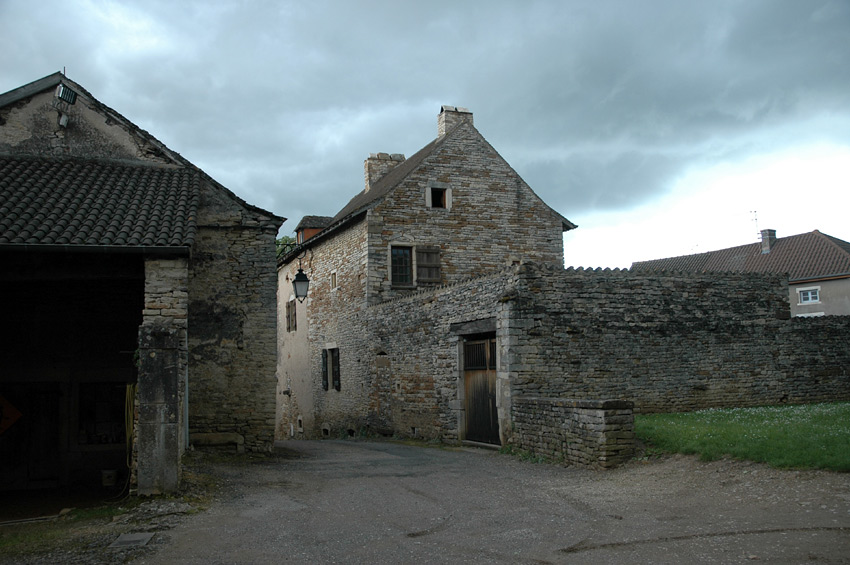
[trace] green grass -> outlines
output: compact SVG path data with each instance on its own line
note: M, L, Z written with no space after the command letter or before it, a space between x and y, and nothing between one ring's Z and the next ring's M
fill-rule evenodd
M697 454L704 460L714 460L725 456L766 463L777 468L806 468L850 472L850 403L826 403L807 405L727 409L713 409L687 413L635 415L635 435L652 448L674 453Z

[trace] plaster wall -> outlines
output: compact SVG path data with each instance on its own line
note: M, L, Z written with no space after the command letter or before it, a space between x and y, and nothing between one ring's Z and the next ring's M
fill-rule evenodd
M789 298L792 316L819 315L850 315L850 278L839 279L795 284L789 286ZM799 289L814 289L819 291L820 299L818 303L800 304L799 299Z

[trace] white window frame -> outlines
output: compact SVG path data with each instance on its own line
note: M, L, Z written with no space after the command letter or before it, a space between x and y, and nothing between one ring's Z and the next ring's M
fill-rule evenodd
M821 286L812 286L810 287L801 287L796 289L797 294L798 298L798 306L817 304L821 304L820 295ZM816 293L817 298L813 300L803 300L803 293L807 293L810 297L812 292Z

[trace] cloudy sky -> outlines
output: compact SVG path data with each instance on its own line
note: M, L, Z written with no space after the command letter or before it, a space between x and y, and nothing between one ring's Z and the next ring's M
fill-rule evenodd
M757 241L759 229L776 229L779 237L815 230L850 241L850 0L711 0L394 1L66 0L0 0L0 93L59 70L253 204L288 218L280 234L289 234L304 214L333 215L363 187L363 161L371 151L411 155L437 136L437 115L442 104L468 107L474 114L476 127L548 204L580 227L564 236L567 266L627 267L634 261L706 251Z

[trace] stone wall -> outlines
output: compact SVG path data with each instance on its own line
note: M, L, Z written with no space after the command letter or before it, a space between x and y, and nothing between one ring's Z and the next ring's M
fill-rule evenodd
M361 413L368 394L360 382L353 386L350 348L346 344L340 358L342 373L345 377L340 391L323 389L321 377L322 350L340 343L349 343L350 335L357 335L361 330L346 323L352 314L365 307L364 293L365 279L364 275L366 251L366 222L358 222L335 237L326 239L306 251L301 258L281 267L278 274L279 286L279 308L284 314L286 303L292 294L292 281L300 264L311 283L307 301L302 304L296 301L297 330L288 332L283 322L279 333L278 400L280 418L277 431L278 437L288 437L291 428L300 437L321 437L321 422L344 420L348 414Z
M200 444L215 443L216 438L223 438L234 450L267 451L272 449L274 440L277 340L275 240L278 223L237 205L221 193L209 190L203 193L198 219L198 234L193 248L189 289L189 440Z
M562 460L569 464L597 468L611 468L623 463L634 455L634 428L633 403L626 401L600 401L572 400L563 398L513 397L511 445L554 460Z
M368 298L372 305L410 292L394 285L389 274L390 248L394 245L440 249L441 284L455 283L483 273L494 272L521 260L548 263L563 262L563 219L547 206L473 126L470 120L463 123L438 143L430 154L375 206L369 216L369 255ZM431 208L427 204L429 187L440 187L450 192L449 208ZM417 283L417 288L430 288L439 284Z
M500 298L505 292L508 279L505 271L495 274L419 292L374 306L341 314L333 323L319 323L309 329L318 346L313 349L308 382L311 393L319 398L312 404L317 408L311 419L305 418L302 437L309 438L355 434L365 430L381 433L432 438L457 439L462 408L458 398L458 350L460 337L450 329L453 324L494 317ZM340 351L341 391L321 390L321 344L335 345ZM298 407L305 392L297 393L294 386L290 397L284 397L284 404ZM287 408L281 430L297 426L296 414ZM284 348L280 363L284 363L287 356Z
M789 318L787 282L781 276L741 274L715 275L649 275L620 271L589 271L523 264L507 318L508 357L504 359L515 395L593 399L625 399L634 401L636 412L683 411L714 407L743 406L850 399L850 350L846 346L850 333L850 317Z

